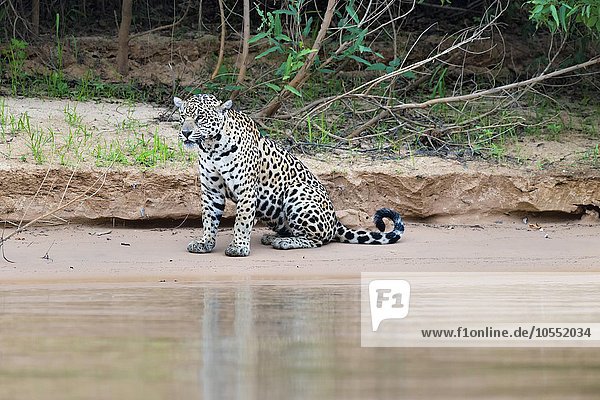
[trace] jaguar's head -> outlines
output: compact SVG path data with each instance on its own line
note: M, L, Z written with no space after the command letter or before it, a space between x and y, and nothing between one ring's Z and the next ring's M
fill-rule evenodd
M203 141L212 139L219 140L225 121L227 111L232 108L232 101L228 100L224 102L219 101L215 96L206 94L195 95L186 101L174 96L174 104L178 107L180 116L181 126L179 137L187 148L197 148L201 146Z

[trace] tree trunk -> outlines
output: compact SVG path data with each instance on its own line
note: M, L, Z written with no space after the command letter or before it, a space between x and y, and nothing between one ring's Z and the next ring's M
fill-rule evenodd
M128 52L129 34L132 16L132 6L133 0L123 0L122 4L121 21L119 29L118 40L117 69L122 76L126 76L128 72Z
M248 60L249 51L250 29L250 0L243 0L243 44L242 53L239 59L239 71L237 79L237 85L241 85L245 79L246 75ZM240 90L235 90L231 95L231 99L235 99L239 94Z
M39 29L40 7L40 1L38 0L33 0L32 3L32 29L35 36L39 36Z
M202 26L203 20L203 14L202 10L203 6L203 0L199 0L198 9L198 33L202 33L203 31L203 24Z
M226 24L225 17L223 0L218 1L220 11L221 25L220 47L219 52L217 63L211 76L211 80L213 80L218 76L219 72L221 66L223 61L225 44L226 34Z

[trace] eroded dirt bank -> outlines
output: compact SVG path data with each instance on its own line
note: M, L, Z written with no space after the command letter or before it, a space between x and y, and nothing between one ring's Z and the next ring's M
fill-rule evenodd
M26 98L4 98L2 102L3 134L0 144L0 220L29 221L40 217L51 221L90 222L113 218L128 220L200 218L200 199L195 162L183 156L155 167L129 166L139 154L139 145L150 145L157 140L173 149L177 148L177 122L159 122L157 117L169 109L143 104L88 102ZM524 213L579 213L578 205L600 205L600 170L592 168L577 168L578 162L589 143L578 143L571 138L569 142L542 142L538 139L524 140L520 145L525 154L521 165L502 165L480 161L463 162L432 157L418 157L388 161L367 158L350 152L325 152L301 158L326 186L338 210L351 209L371 214L379 207L393 207L410 219L434 217L453 218L463 221L509 213L519 216ZM129 163L115 163L107 167L106 157L122 156L131 151ZM43 162L36 165L33 151L36 142ZM550 161L555 165L552 169L540 169L539 165ZM229 204L227 215L233 215L233 207Z
M375 167L357 165L342 169L312 160L307 161L328 189L337 209L355 209L372 214L376 208L383 206L395 208L411 219L432 217L481 216L511 213L516 215L534 212L576 213L580 204L600 204L600 174L588 172L582 174L491 170L475 163L464 166L446 160L420 160L429 164L429 171L425 173L425 166L414 170L400 169L398 164L384 163ZM200 191L197 181L195 168L138 170L131 168L109 170L97 168L76 169L68 168L12 165L0 167L0 216L11 221L28 221L44 215L61 206L72 202L68 206L50 215L46 219L58 218L75 222L85 222L116 218L130 220L200 218ZM233 207L229 206L228 215L233 215Z

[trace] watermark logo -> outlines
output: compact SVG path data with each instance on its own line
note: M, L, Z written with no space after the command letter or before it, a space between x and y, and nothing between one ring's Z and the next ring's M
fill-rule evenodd
M600 321L591 314L590 310L600 309L600 273L587 274L534 272L421 272L398 271L394 272L361 272L361 347L600 347ZM397 319L382 325L385 319ZM506 301L518 297L520 302Z
M406 317L409 311L410 291L410 285L406 280L390 279L371 280L368 285L372 327L373 332L377 331L382 321L388 319L401 319Z

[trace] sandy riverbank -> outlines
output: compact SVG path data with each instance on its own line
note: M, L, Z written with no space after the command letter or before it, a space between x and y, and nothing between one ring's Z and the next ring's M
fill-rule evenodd
M600 270L600 249L597 245L600 232L600 225L576 223L542 223L543 231L533 230L516 219L478 225L446 225L408 224L405 237L398 244L385 246L352 245L335 243L317 249L286 251L278 251L260 244L261 229L253 233L251 256L244 258L232 258L224 256L224 250L231 238L231 230L226 228L220 232L217 247L212 254L199 255L186 253L186 245L193 236L202 232L199 228L166 229L162 228L117 228L102 226L70 225L54 227L38 227L22 233L5 243L5 256L14 263L0 260L0 283L7 284L82 282L136 282L238 280L250 279L289 280L300 279L357 278L362 271L539 271L587 272Z

